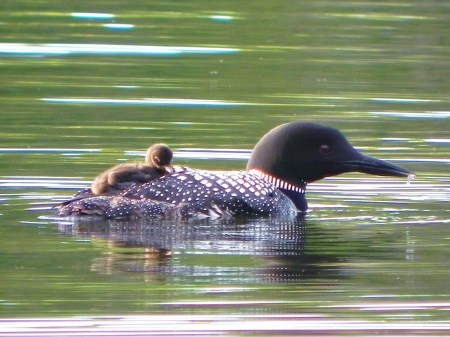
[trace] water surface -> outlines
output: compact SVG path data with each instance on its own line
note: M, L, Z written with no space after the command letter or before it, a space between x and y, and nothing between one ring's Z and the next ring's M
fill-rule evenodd
M449 7L445 2L285 1L275 3L268 1L230 3L226 1L177 3L136 1L131 3L91 1L89 5L18 1L2 5L0 49L1 88L0 205L0 329L52 334L62 322L67 331L132 334L137 328L168 333L168 328L181 331L240 334L248 330L260 333L370 334L374 333L448 335L450 215L449 147L450 143L448 21ZM294 120L311 120L339 128L357 148L368 154L392 161L415 172L418 178L409 185L402 179L349 174L311 184L307 193L311 211L303 217L282 222L273 220L168 222L155 221L125 222L54 221L52 207L86 186L104 169L120 162L142 160L146 147L155 142L167 142L175 151L176 164L209 169L243 169L252 147L269 128ZM10 319L37 317L36 321Z

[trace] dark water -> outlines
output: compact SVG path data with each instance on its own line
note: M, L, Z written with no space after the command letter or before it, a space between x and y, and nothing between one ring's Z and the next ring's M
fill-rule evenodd
M139 329L151 331L216 334L288 334L410 334L446 335L449 329L450 282L450 200L449 23L450 5L443 1L378 2L366 1L278 1L239 2L93 1L86 4L21 1L7 1L0 4L0 68L2 83L0 90L0 285L0 330L4 333L63 333L133 334ZM293 220L162 222L66 222L53 220L51 207L87 185L102 170L119 162L140 160L144 150L153 142L165 142L176 150L176 164L211 169L243 169L250 149L265 132L276 125L294 120L312 120L338 128L362 151L414 170L418 178L408 186L405 180L349 174L312 184L307 193L312 212ZM40 317L34 321L10 319Z

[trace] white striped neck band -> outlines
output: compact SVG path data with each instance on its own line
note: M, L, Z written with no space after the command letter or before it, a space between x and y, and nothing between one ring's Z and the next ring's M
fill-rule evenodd
M265 172L258 169L252 169L248 171L253 174L257 175L261 177L268 182L272 184L278 188L283 189L289 190L301 193L305 193L306 185L306 183L303 183L303 186L298 186L291 183L285 181L277 177L271 175Z

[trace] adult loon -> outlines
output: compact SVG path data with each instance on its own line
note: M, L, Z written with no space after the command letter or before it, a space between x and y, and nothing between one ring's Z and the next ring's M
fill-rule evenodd
M73 216L94 215L109 219L192 217L201 215L214 217L237 216L277 216L290 215L308 210L304 192L308 183L327 177L349 172L359 172L377 175L405 177L410 176L411 172L403 168L381 160L364 155L354 148L338 130L310 122L291 122L277 127L269 131L255 146L248 162L246 171L216 171L200 170L183 167L174 168L174 172L143 184L135 184L114 196L88 196L84 198L74 198L62 204L57 212L61 216Z

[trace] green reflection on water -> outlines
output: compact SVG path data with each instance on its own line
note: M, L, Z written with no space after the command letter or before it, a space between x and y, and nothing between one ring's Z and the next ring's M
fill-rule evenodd
M320 312L336 317L384 319L391 313L358 309L358 304L448 301L448 202L448 164L419 162L414 159L448 159L448 146L423 141L428 138L450 139L448 116L437 113L448 111L448 8L440 1L418 3L305 1L230 2L226 1L177 3L137 1L90 2L89 11L114 14L114 22L135 25L133 30L115 31L104 29L105 20L78 20L71 13L88 11L82 3L6 2L0 26L2 43L55 44L100 44L224 48L237 49L239 53L210 55L175 55L168 57L117 55L74 55L47 57L0 56L2 83L0 90L2 148L44 148L97 149L101 152L76 154L46 153L0 153L1 176L79 177L87 182L104 169L122 160L138 159L124 155L129 150L143 151L151 143L162 141L174 148L218 148L251 149L261 135L277 124L300 119L318 121L341 129L355 145L374 155L388 159L413 159L404 164L416 172L421 183L434 183L435 195L425 189L395 204L396 190L363 198L331 191L310 193L309 201L320 205L307 217L305 251L311 259L306 265L297 260L223 253L222 249L179 249L170 257L154 256L142 247L114 247L107 238L63 234L52 224L35 220L38 214L25 211L40 195L49 203L57 195L70 196L74 191L27 187L2 189L0 224L0 309L1 316L50 316L71 314L225 312L252 313ZM242 103L249 105L225 107L50 104L45 98L127 100L162 99L211 100ZM243 169L245 161L176 159L178 164L204 168ZM398 314L423 315L431 319L447 319L445 310L430 308L417 311L405 309ZM214 15L230 15L234 20L219 22L209 19ZM401 138L405 141L383 142L384 138ZM261 276L263 268L273 273L273 277ZM312 273L303 278L304 268ZM434 226L421 223L434 220ZM400 224L406 220L410 227Z

